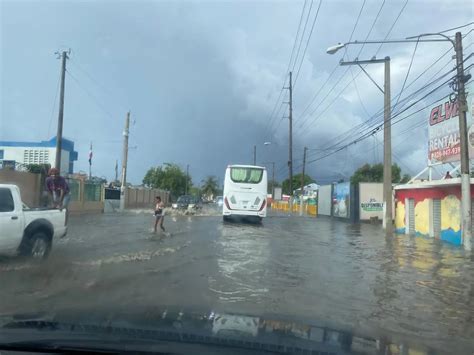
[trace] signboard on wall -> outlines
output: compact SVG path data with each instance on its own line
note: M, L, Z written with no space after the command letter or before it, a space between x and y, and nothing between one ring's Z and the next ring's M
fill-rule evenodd
M459 122L459 106L457 100L451 102L450 98L445 98L430 108L429 115L429 125L428 134L429 138L428 151L428 157L431 162L442 162L444 163L458 161L460 160L460 145ZM466 86L467 100L467 107L466 118L468 130L469 156L474 158L474 136L473 113L473 95L472 90L474 85Z
M367 221L376 216L379 220L383 219L383 183L359 183L359 217L361 221Z
M334 185L333 196L333 216L336 217L349 218L350 214L350 185L349 181L344 183L339 183Z

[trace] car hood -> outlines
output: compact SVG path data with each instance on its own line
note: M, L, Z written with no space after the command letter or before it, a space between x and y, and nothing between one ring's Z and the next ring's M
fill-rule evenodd
M23 342L29 340L34 331L40 330L43 335L61 334L61 339L75 339L79 336L82 341L89 336L96 341L113 334L122 341L130 337L147 341L158 340L172 342L218 346L230 346L252 350L266 350L278 353L283 352L296 352L300 349L307 351L325 351L331 354L367 354L386 353L385 349L403 348L416 350L418 354L435 354L433 350L423 346L398 342L385 336L381 338L363 336L347 330L333 328L316 322L308 324L272 316L256 316L244 314L225 313L212 310L206 311L195 311L172 307L162 307L138 311L116 310L84 311L68 310L52 313L1 315L0 320L0 344L24 336Z

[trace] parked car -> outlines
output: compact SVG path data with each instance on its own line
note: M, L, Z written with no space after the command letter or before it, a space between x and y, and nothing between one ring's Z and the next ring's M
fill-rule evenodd
M66 217L66 210L52 209L31 209L22 203L19 186L7 184L0 184L0 254L18 254L31 256L37 258L46 258L51 250L54 239L65 236L67 232Z
M200 197L190 196L190 197L187 209L201 209L203 205L202 199Z
M184 195L179 197L176 203L172 204L172 208L177 209L185 210L188 209L198 209L202 208L202 200L198 197L193 196L189 195Z

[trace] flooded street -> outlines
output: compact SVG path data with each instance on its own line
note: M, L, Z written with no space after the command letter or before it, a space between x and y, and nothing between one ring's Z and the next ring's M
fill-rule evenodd
M419 342L443 352L471 353L474 346L474 262L471 256L460 248L436 240L405 236L385 237L380 226L366 225L352 225L328 218L292 217L272 213L262 225L224 224L220 215L166 217L165 226L171 235L154 235L151 231L152 213L128 213L124 214L72 217L68 236L55 242L49 259L41 264L16 258L2 258L0 264L0 314L40 311L49 312L64 309L90 310L108 308L170 306L254 315L273 315L346 329L369 336L389 335Z

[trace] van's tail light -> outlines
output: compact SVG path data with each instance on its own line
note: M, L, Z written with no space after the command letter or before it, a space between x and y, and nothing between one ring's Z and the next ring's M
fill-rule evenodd
M262 211L266 205L266 199L264 199L262 205L259 210L260 211Z
M224 200L225 204L227 209L231 210L227 197L225 197Z

